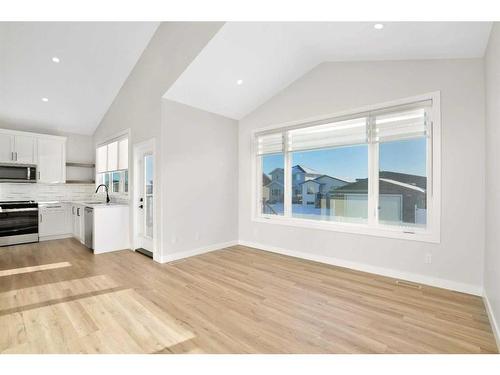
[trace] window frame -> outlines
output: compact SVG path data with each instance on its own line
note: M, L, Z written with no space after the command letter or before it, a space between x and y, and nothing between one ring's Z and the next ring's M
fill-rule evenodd
M441 123L440 90L429 93L400 99L318 117L272 125L257 129L251 130L251 221L256 222L348 233L361 234L382 237L436 243L440 243L441 193ZM393 107L409 105L432 100L432 105L428 110L431 119L429 133L426 142L426 151L427 187L426 191L427 215L426 228L407 227L384 224L378 222L379 148L379 142L368 142L368 219L366 224L362 223L337 222L291 217L292 198L291 153L288 149L287 131L293 128L310 126L323 121L338 121L368 114L369 112L389 110ZM284 215L262 214L260 208L262 197L261 181L262 177L262 156L258 155L255 139L259 135L278 131L283 130L284 184ZM368 121L372 121L373 117L368 116Z

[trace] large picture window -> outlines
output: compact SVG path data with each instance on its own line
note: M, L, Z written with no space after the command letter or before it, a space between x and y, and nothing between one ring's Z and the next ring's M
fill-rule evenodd
M433 177L432 172L439 168L439 160L434 154L439 155L439 125L432 116L439 111L438 95L434 94L414 101L410 100L390 106L382 106L338 118L328 119L255 133L257 175L257 217L295 225L330 227L334 230L358 231L378 235L385 233L392 237L413 238L437 242L439 238L439 203L432 191L438 188L439 170Z

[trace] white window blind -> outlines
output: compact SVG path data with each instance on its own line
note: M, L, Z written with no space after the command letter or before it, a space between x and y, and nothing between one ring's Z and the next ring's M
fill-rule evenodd
M118 143L118 169L121 170L128 169L128 138L127 138L120 140Z
M279 133L265 134L257 137L257 151L258 155L270 154L283 152L283 136L281 132Z
M107 145L107 171L114 171L118 169L118 144L117 142L113 142Z
M429 121L427 117L425 108L418 108L414 109L389 113L375 116L374 127L375 128L374 141L380 141L378 142L412 138L426 135L430 126L429 125Z
M97 173L102 173L107 171L107 146L105 145L106 146L101 146L97 148L96 163L96 169Z
M303 128L290 130L288 134L288 147L289 151L307 150L326 148L345 145L350 145L366 143L367 139L366 127L367 119L364 117L353 119L329 123L315 126L311 126Z

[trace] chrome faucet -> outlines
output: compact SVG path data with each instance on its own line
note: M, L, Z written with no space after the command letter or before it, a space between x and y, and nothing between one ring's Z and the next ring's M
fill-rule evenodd
M97 188L95 192L96 194L102 185L105 189L106 193L106 203L110 203L110 200L108 192L108 187L104 184L100 184Z

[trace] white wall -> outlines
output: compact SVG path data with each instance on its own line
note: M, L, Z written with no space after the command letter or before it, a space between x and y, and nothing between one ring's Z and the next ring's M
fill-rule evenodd
M94 140L96 145L125 130L130 129L129 152L129 193L132 198L134 173L132 159L133 145L151 138L155 139L158 153L161 151L160 145L162 106L162 96L220 28L223 23L213 22L165 22L160 25L96 130L94 134ZM161 186L161 170L155 169L156 174L155 178L157 186ZM161 218L161 210L156 209L155 221L160 222ZM157 202L161 207L161 198L157 197ZM130 215L132 228L133 215ZM162 155L157 155L157 161Z
M500 345L500 293L500 232L499 228L500 218L500 23L495 23L492 30L485 58L486 111L486 195L487 199L486 206L486 241L484 287L487 300L491 309L490 319L497 335L497 341Z
M239 122L239 240L270 249L280 248L302 256L422 282L475 293L481 293L483 274L485 207L485 157L484 90L483 63L481 59L460 60L432 60L340 63L324 63L317 67ZM442 128L442 193L441 244L436 244L302 228L251 222L251 130L269 125L298 120L431 92L441 90ZM424 264L425 253L432 253L432 264Z
M168 100L164 98L163 105L162 146L163 151L162 170L163 179L162 190L164 219L163 223L164 237L164 262L207 250L224 247L229 243L237 241L238 235L238 125L237 121Z

